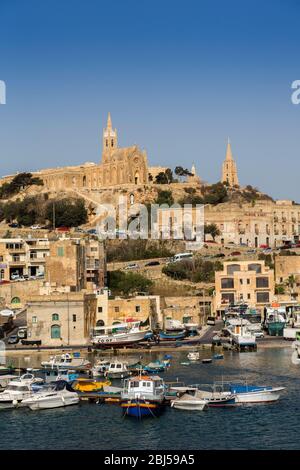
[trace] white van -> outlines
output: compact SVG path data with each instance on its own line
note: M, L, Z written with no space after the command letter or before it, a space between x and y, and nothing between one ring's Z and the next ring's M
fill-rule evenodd
M187 253L179 253L173 256L172 261L173 262L181 261L187 259L192 259L193 257L193 253L185 252Z

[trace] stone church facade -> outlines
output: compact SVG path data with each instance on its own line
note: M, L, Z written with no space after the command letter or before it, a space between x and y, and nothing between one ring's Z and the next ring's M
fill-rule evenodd
M52 191L59 191L67 189L102 189L119 186L143 185L148 183L149 179L148 173L149 171L146 151L142 150L136 145L130 147L118 148L117 130L113 128L110 114L109 113L106 127L103 131L103 144L102 161L100 164L92 163L86 163L82 165L41 170L33 173L44 181L44 189ZM2 178L1 182L10 181L12 177Z

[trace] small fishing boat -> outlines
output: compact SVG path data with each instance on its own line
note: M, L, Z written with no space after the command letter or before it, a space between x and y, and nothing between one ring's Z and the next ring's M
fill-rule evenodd
M139 375L141 376L129 378L125 380L123 389L121 393L121 406L125 415L131 416L139 418L146 417L157 416L161 410L165 395L165 385L163 380L158 376L149 376Z
M132 371L128 370L127 364L128 363L119 361L115 361L110 363L108 368L106 372L105 371L104 376L110 379L122 379L130 376Z
M80 392L94 392L98 391L103 390L104 387L112 385L110 384L112 383L108 380L104 381L99 381L91 379L82 378L78 378L73 386L73 389Z
M40 365L44 368L52 368L67 369L65 368L80 370L87 370L91 368L91 362L80 357L80 353L67 353L59 356L51 356L49 361L43 361Z
M210 385L212 384L204 384L202 385L192 385L187 388L190 392L192 389L197 390L197 398L205 400L209 407L221 407L234 406L236 403L236 395L229 390L225 392L222 387L221 387L216 384Z
M200 359L200 353L195 351L192 351L188 353L187 358L191 361L196 361Z
M164 372L170 365L170 360L167 359L162 361L159 360L151 362L147 365L143 367L143 370L148 373L155 373Z
M213 359L217 360L224 359L224 355L222 354L214 354L213 357Z
M187 333L186 331L181 331L183 332L173 332L175 333L161 332L159 333L159 337L161 341L176 341L184 339L186 337Z
M93 377L98 377L104 375L104 373L108 370L110 363L110 361L104 360L100 360L96 362L91 370L92 372Z
M231 383L230 386L230 392L235 395L236 403L261 403L272 402L277 401L280 397L280 393L286 388L284 387L258 386L253 385L249 385L246 383Z
M198 396L198 390L194 389L196 390L190 390L185 393L180 397L176 399L171 401L171 407L182 410L187 410L200 411L204 410L207 406L207 401L203 399L204 398Z
M79 402L79 396L73 389L69 383L64 381L57 381L52 383L47 386L42 390L34 394L28 398L22 400L22 406L28 406L32 410L45 409L49 409L68 406L80 403Z

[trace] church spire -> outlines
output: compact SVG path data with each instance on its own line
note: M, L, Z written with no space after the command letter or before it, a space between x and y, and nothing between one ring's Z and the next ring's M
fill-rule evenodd
M222 168L222 177L221 181L229 186L233 187L234 186L238 186L239 184L236 164L233 158L231 147L231 144L229 138L228 139L227 144L226 155Z
M107 125L106 127L103 131L103 161L105 161L109 160L112 153L117 147L118 146L117 137L117 130L112 128L112 122L110 112L108 114L107 121Z
M110 112L108 112L107 125L107 129L112 129L112 124Z
M230 140L228 136L227 146L226 153L226 160L233 160L232 152L231 147Z

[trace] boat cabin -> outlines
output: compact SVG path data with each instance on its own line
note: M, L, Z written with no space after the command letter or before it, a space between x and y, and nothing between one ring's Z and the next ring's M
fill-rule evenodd
M150 399L154 397L160 397L164 395L165 387L163 379L158 376L150 376L140 376L136 377L125 380L122 395L123 398L131 398L142 397Z

